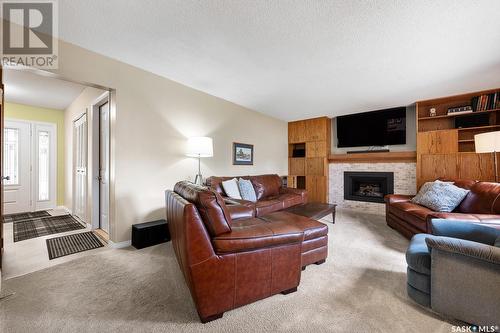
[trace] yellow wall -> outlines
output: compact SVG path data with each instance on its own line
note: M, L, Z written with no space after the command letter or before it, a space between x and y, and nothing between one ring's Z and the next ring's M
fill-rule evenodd
M57 205L64 205L64 126L64 110L50 109L43 108L13 103L5 103L5 118L19 119L52 123L56 123L57 129Z

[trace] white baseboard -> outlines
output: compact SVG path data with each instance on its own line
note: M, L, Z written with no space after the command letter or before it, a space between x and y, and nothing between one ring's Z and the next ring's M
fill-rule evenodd
M110 240L108 240L108 246L111 248L118 249L125 248L131 246L131 240L129 240L121 242L116 243Z

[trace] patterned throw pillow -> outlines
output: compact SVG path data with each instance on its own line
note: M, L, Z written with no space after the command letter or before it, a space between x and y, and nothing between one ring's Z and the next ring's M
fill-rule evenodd
M469 190L464 189L447 182L426 182L421 188L419 192L410 202L421 205L438 212L452 212L462 201L469 192Z
M238 184L241 196L244 200L253 201L251 202L256 202L257 200L256 194L251 181L240 178L238 181Z
M228 197L236 199L242 199L239 189L238 184L238 182L236 178L235 178L222 182L222 186Z

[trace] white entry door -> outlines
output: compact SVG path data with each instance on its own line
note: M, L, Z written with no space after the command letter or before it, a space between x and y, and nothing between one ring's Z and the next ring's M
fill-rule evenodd
M73 159L74 163L74 174L73 203L74 208L73 211L73 215L77 216L82 221L86 222L86 215L87 179L87 115L85 114L73 122L74 155Z
M100 182L99 189L100 202L99 223L99 227L106 232L109 233L109 171L110 139L109 130L110 126L109 109L109 101L99 106L99 119L100 134L99 147L100 152L99 173L99 178Z
M31 166L31 126L28 122L5 121L4 132L4 158L3 162L4 174L4 208L4 214L11 214L31 211L31 174L30 170Z
M5 176L9 179L4 179L4 200L5 214L11 214L38 210L51 209L55 207L57 193L56 188L57 176L56 149L57 133L55 124L26 121L6 120L4 130L4 158L3 163Z

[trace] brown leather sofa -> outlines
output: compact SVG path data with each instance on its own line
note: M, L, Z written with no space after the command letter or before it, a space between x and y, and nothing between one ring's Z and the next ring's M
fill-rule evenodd
M305 260L317 260L318 265L326 259L327 226L319 222L303 217L285 212L275 212L259 217L250 217L233 220L223 199L218 192L187 182L180 182L175 185L174 191L166 190L166 214L172 239L172 244L179 264L191 293L201 321L205 322L220 318L225 311L280 293L285 294L296 291L300 281L301 269L304 265L304 251L308 254ZM324 245L325 250L309 251L319 242Z
M414 234L421 233L432 233L430 222L432 218L439 218L453 220L469 221L472 223L484 225L500 229L500 183L482 182L467 180L452 180L456 186L470 190L470 191L458 207L452 213L435 212L425 207L415 204L410 201L413 196L403 195L388 195L385 197L386 207L386 221L388 225L399 232L407 238L411 238Z
M231 214L234 219L251 217L249 215L258 217L293 206L307 203L307 190L287 188L282 187L282 180L277 174L269 174L267 175L228 177L209 177L206 181L206 185L221 195L225 199ZM257 198L257 202L228 198L222 186L222 182L234 178L243 178L251 181L256 193Z

